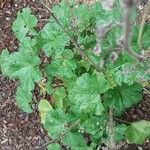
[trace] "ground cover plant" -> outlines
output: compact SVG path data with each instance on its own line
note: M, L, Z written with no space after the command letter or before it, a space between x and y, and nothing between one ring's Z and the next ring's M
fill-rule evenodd
M37 149L48 147L48 149L60 149L61 144L71 149L99 149L103 143L112 150L118 147L114 144L122 140L126 140L130 143L142 144L150 134L148 129L150 126L150 122L144 120L133 123L121 123L117 121L117 117L121 115L125 109L140 101L142 96L142 86L148 83L149 77L149 41L150 33L149 24L137 25L135 21L136 15L133 3L127 1L117 2L107 4L108 1L96 2L89 6L85 4L78 4L73 1L64 0L50 10L43 2L41 2L52 14L49 21L41 31L36 30L37 21L36 17L32 15L30 8L25 8L18 12L17 17L12 26L13 31L20 43L18 51L10 54L7 50L2 51L0 59L1 69L3 74L13 79L18 79L20 82L16 94L16 101L19 107L27 113L31 113L32 93L36 84L41 89L39 94L43 97L39 103L39 110L42 122L52 140L41 147L37 147ZM41 53L47 58L46 62L41 61L40 57ZM51 96L53 100L49 101L46 98L47 94ZM57 81L57 86L54 85Z

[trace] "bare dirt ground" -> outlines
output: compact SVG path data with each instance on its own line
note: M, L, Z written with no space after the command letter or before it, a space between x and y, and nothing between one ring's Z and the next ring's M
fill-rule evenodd
M15 104L15 93L17 85L17 81L10 80L0 74L0 150L29 150L34 148L35 146L44 144L49 139L46 134L42 127L38 113L36 107L36 103L39 99L36 93L36 89L33 95L33 104L34 112L31 114L27 114L21 111ZM17 51L18 43L13 34L11 28L12 23L16 16L18 10L22 8L27 6L31 8L33 12L37 17L39 21L38 24L38 29L42 28L45 23L47 22L50 15L40 4L31 0L0 0L0 52L7 48L10 52ZM150 95L143 94L143 101L129 109L125 112L121 119L132 122L136 120L147 119L145 120L150 120ZM150 143L148 140L144 145L138 146L140 145L129 145L125 144L121 149L132 150L138 150L141 148L144 150L150 150ZM142 14L142 9L145 4L145 1L138 1L138 6L141 8L138 14ZM54 3L59 1L51 0Z

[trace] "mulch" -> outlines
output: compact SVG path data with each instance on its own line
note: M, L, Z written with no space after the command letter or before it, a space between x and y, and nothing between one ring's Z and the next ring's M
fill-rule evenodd
M0 139L1 145L0 149L3 150L23 150L30 149L38 145L41 145L48 141L49 139L46 134L47 133L43 131L42 124L41 126L39 115L37 111L35 111L31 114L24 113L24 112L19 109L18 108L15 104L15 93L17 85L16 81L9 80L9 79L0 75Z
M0 74L0 150L29 150L33 148L38 145L42 145L47 142L49 138L41 125L39 115L36 106L40 98L36 93L38 89L34 91L33 96L33 103L34 113L30 114L25 113L18 108L15 103L15 94L18 83L17 81L11 80L4 76ZM18 42L12 32L11 27L13 21L16 17L18 10L24 7L30 7L35 15L36 15L39 21L37 29L41 29L48 20L50 14L38 3L34 0L0 0L0 52L7 48L10 52L17 51L18 46ZM150 95L146 94L143 94L143 99L140 103L125 111L125 112L120 119L124 120L131 122L143 119L150 120ZM150 150L150 142L147 140L145 144L140 146L138 145L129 145L125 144L121 149L132 150L137 150L141 148L144 150ZM57 1L55 0L55 2L59 2Z
M36 108L36 103L38 103L39 98L36 93L36 89L33 94L33 109L35 106L34 113L30 114L25 113L18 108L15 103L15 94L18 83L17 81L14 81L7 78L1 75L0 76L0 149L3 150L22 150L33 149L35 146L42 145L50 139L47 136L46 131L43 131L43 128L40 122L40 120L38 112ZM18 10L22 9L24 7L30 7L38 19L39 20L37 28L41 29L48 20L48 19L50 15L39 3L29 0L3 0L4 3L0 3L1 8L0 9L0 53L3 49L7 48L10 52L17 51L18 46L18 42L15 37L11 29L11 26L13 21L16 17Z

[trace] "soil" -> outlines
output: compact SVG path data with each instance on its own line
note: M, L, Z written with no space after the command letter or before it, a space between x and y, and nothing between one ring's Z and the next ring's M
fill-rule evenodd
M34 110L33 114L28 114L23 112L16 106L15 101L15 94L18 83L17 81L11 80L5 77L0 74L0 150L22 150L33 149L35 146L42 145L48 141L49 139L41 124L38 112L36 108L36 104L40 98L37 93L38 89L35 90L33 94L33 104L32 106ZM12 32L11 27L13 21L16 17L18 10L24 7L30 7L39 20L38 25L38 29L41 29L46 22L47 22L50 15L39 3L34 0L0 0L0 52L7 48L10 52L17 51L18 46L18 42ZM143 119L150 120L150 95L146 94L143 94L143 99L140 103L125 111L121 118L123 120L127 121L132 122ZM150 143L148 139L144 145L128 145L125 143L121 144L124 145L119 149L134 150L150 150ZM138 6L143 7L146 1L138 1ZM57 0L52 0L53 3L49 3L49 6L53 5L59 1ZM142 8L139 12L139 16L142 12Z
M34 109L34 113L30 114L25 113L18 108L15 103L15 95L16 89L18 84L17 81L10 80L4 76L0 75L0 136L0 149L3 150L20 150L33 149L33 147L40 145L42 145L49 140L46 133L43 129L42 124L41 126L39 115L35 105L39 99L37 92L37 90L34 91L33 96L33 102L32 106ZM3 49L7 48L10 52L17 51L18 46L18 42L12 32L11 27L13 21L16 17L18 10L19 10L24 7L30 7L35 15L36 15L39 21L37 29L41 29L46 22L47 22L50 15L39 3L29 0L0 0L0 53ZM56 0L55 3L57 2ZM53 4L48 4L51 5Z

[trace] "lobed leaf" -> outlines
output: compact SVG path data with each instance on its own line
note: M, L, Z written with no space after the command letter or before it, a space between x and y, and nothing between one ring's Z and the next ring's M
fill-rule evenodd
M34 28L37 24L38 20L37 19L34 15L31 14L31 9L29 8L23 8L21 12L20 10L17 14L17 17L13 23L12 28L13 32L14 30L15 35L20 42L24 42L23 41L27 34L28 33L32 35L35 35L36 33L35 29Z
M32 112L32 108L31 108L30 104L32 100L32 95L31 91L29 91L26 89L20 86L17 88L16 97L16 101L18 106L24 111L28 113L31 113Z
M65 114L62 110L55 110L53 111L48 111L45 119L44 128L48 131L48 135L53 138L54 138L58 137L61 132L65 131L67 123L66 121Z
M91 150L87 148L89 147L87 146L83 137L80 133L76 132L69 132L68 134L64 136L63 140L62 140L64 145L70 148L72 149L70 150L86 150L84 149Z
M77 79L76 83L73 88L73 89L69 91L69 99L72 105L72 109L77 113L93 113L97 115L101 115L104 110L103 106L101 102L100 93L103 93L105 88L105 86L107 86L105 78L103 78L101 73L101 79L100 83L99 81L96 76L97 75L90 75L86 73L87 74L84 74L80 77Z
M33 90L34 86L34 83L40 81L41 77L41 74L39 69L38 66L40 64L40 60L39 57L29 53L25 51L20 51L9 54L10 53L6 50L4 50L1 55L1 65L2 73L7 76L13 79L19 79L21 83L22 87L30 91Z
M60 58L55 60L54 60L50 63L52 64L47 64L45 67L45 69L48 75L51 76L57 76L61 78L70 78L74 76L75 76L76 62L72 59L66 59Z
M31 112L31 108L29 105L32 99L32 95L31 92L34 88L34 83L40 81L41 77L41 74L39 69L38 66L40 63L40 61L38 57L26 51L22 51L16 52L9 54L10 53L6 50L4 50L0 56L1 68L3 75L5 75L13 79L19 79L20 81L20 85L17 90L16 95L16 101L19 107L21 107L24 111L29 112Z
M104 101L103 103L106 109L107 109L111 106L112 106L114 110L114 114L117 115L121 115L125 109L130 107L135 104L139 102L142 98L141 91L142 93L142 88L140 84L134 84L130 86L128 86L124 84L121 86L119 86L113 89L108 91L105 96L106 96Z
M46 41L43 47L46 57L47 55L48 57L52 55L52 54L56 56L54 57L59 57L64 51L66 45L69 43L70 39L60 28L57 24L52 21L50 21L50 22L46 24L42 31L41 35L44 40Z

